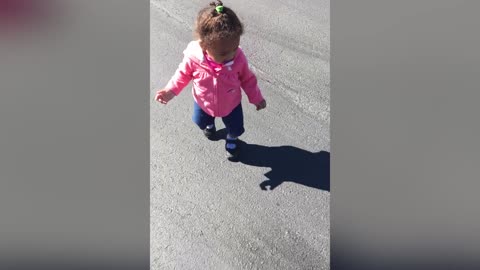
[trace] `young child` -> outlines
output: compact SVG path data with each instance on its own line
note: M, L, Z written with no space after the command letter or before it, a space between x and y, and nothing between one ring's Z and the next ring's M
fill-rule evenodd
M210 139L215 138L215 117L221 117L226 127L227 133L225 148L231 161L239 156L239 146L237 138L244 133L243 113L241 104L242 88L245 92L250 103L255 104L257 111L266 108L266 103L257 84L256 76L249 69L247 60L243 52L239 47L240 37L243 33L243 26L234 12L220 1L210 3L210 6L203 9L198 13L195 30L195 35L198 40L190 42L184 52L184 58L174 75L165 87L156 93L155 100L166 104L183 90L189 82L193 79L193 87L192 92L194 100L193 121L202 129L205 136Z

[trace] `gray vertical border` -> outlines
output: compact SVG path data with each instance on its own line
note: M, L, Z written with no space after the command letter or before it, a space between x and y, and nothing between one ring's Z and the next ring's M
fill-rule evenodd
M26 6L17 6L15 12L7 12L0 27L0 134L0 269L149 269L149 1L106 0L90 1L25 1Z
M480 200L478 195L480 174L480 108L480 35L479 2L434 0L424 1L353 1L332 1L332 58L331 62L332 80L332 269L480 269L480 232Z

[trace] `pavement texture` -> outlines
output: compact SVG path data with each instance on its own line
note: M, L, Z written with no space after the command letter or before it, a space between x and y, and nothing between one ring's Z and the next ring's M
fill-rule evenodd
M244 95L243 104L246 132L241 138L244 143L239 162L230 162L225 158L224 139L209 142L191 120L193 104L190 85L167 105L153 101L154 91L163 87L173 74L183 57L182 52L192 37L193 22L199 9L210 1L195 1L150 0L151 30L151 107L150 111L151 225L151 269L329 269L330 258L330 179L329 171L330 145L329 129L330 115L330 2L325 0L287 1L224 1L225 5L233 9L245 25L245 33L242 37L241 45L258 79L260 88L267 101L267 109L257 112ZM216 119L217 129L224 133L222 119Z

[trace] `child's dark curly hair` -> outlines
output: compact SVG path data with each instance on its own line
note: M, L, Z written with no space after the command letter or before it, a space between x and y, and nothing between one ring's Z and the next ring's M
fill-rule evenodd
M208 48L212 41L223 39L228 39L239 38L243 33L243 25L240 21L235 13L229 8L224 6L220 0L215 2L211 2L209 6L199 11L196 22L195 29L195 34L196 38L200 39L202 47L206 47Z

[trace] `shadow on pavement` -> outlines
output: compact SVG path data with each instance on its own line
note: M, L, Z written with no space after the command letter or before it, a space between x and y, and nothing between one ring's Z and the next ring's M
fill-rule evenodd
M268 187L273 190L284 182L292 182L306 186L323 190L330 191L330 153L325 151L314 153L298 148L291 146L277 146L271 147L245 143L241 141L241 153L238 161L247 165L259 167L270 167L272 170L265 174L268 179L260 184L261 190L267 190Z

